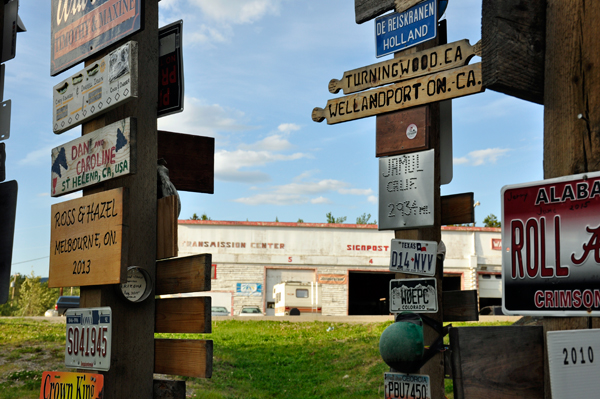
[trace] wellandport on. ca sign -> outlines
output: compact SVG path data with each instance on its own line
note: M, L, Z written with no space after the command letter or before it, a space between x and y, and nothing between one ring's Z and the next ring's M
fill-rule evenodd
M503 307L505 314L553 316L587 316L600 314L600 172L596 172L551 179L537 182L506 186L502 190L502 247Z
M77 64L104 48L132 34L141 29L141 4L143 0L52 0L51 5L51 75L54 76Z

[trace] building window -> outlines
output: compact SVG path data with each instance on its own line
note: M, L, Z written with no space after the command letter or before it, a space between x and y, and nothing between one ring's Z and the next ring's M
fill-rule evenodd
M211 267L211 279L216 279L217 277L217 266L216 264L212 264Z
M296 297L299 298L308 298L308 289L296 289Z

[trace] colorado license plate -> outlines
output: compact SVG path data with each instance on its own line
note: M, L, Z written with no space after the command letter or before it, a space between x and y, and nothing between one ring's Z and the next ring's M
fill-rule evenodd
M384 387L385 399L431 399L430 378L428 375L393 373L384 373L385 389Z
M85 369L102 370L106 371L110 369L111 351L111 341L112 327L111 329L112 316L110 307L102 307L100 308L91 308L69 309L66 313L66 336L65 363L66 367Z
M436 268L437 244L435 241L427 241L405 240L394 239L391 241L390 254L390 262L389 271L430 276L434 276Z

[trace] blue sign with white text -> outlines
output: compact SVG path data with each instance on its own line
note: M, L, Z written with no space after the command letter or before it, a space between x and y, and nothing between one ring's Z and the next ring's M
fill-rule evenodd
M400 13L393 13L382 16L375 20L376 57L380 57L400 51L435 38L437 34L437 0L428 0L414 6L407 10Z

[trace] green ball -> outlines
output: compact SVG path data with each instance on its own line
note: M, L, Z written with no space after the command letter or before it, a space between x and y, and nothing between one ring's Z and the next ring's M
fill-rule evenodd
M381 336L379 344L379 348L382 359L392 368L400 372L407 373L414 373L419 370L424 351L424 346L423 329L422 325L409 322L396 322L385 329Z

